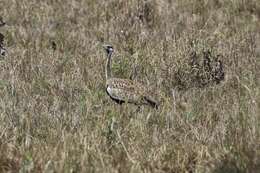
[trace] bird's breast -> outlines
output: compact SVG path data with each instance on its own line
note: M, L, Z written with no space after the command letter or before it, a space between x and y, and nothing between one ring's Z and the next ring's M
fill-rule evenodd
M107 84L106 90L109 95L112 91L112 88L108 85Z

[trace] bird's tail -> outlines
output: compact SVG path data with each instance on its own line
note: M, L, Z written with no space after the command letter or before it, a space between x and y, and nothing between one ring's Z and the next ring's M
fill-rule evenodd
M144 98L150 106L156 109L158 109L159 105L155 100L149 97L144 97Z

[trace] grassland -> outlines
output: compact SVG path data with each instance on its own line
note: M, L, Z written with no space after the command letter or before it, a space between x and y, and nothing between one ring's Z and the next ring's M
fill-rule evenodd
M0 172L159 172L171 172L178 173L185 172L236 173L240 172L255 173L260 171L260 1L256 0L207 0L176 0L172 1L156 0L150 1L132 0L128 1L122 0L95 1L89 0L18 0L8 1L0 1L0 14L7 24L0 28L0 32L5 36L4 44L8 51L8 55L0 60ZM151 87L160 103L160 107L157 111L144 106L139 110L133 105L120 106L111 101L105 92L105 81L104 74L105 54L101 47L102 43L111 43L115 49L113 72L115 76L127 78L131 77ZM188 63L192 51L197 52L199 56L209 49L213 55L221 55L221 60L224 64L225 80L217 84L212 83L198 87L194 82Z

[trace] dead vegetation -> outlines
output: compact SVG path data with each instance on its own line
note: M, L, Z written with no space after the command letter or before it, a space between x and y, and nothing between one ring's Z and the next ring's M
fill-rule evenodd
M175 83L175 87L179 90L187 90L193 88L204 88L210 86L216 85L218 84L225 79L224 65L221 59L221 55L212 55L211 51L207 50L199 53L195 51L192 51L189 57L188 56L189 60L188 65L184 63L183 66L178 67L177 71L175 72L173 80Z
M0 1L0 14L3 18L0 25L0 48L8 52L0 61L0 172L179 172L246 172L255 173L260 171L260 128L259 124L260 92L260 61L260 34L259 30L260 12L260 4L257 0L218 1L201 1L179 0L173 1L151 0L142 1L136 0L127 1L121 0L96 1L88 0L40 1L32 0ZM104 42L114 45L115 49L114 63L112 69L116 76L140 81L152 87L161 101L159 109L155 111L145 107L137 111L135 106L129 105L120 106L113 103L105 93L105 57L101 46Z

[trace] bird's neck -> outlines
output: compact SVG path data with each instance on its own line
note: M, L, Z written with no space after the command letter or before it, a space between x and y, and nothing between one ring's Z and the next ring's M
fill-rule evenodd
M112 52L109 52L108 55L106 66L106 80L110 79L111 77L111 62Z

